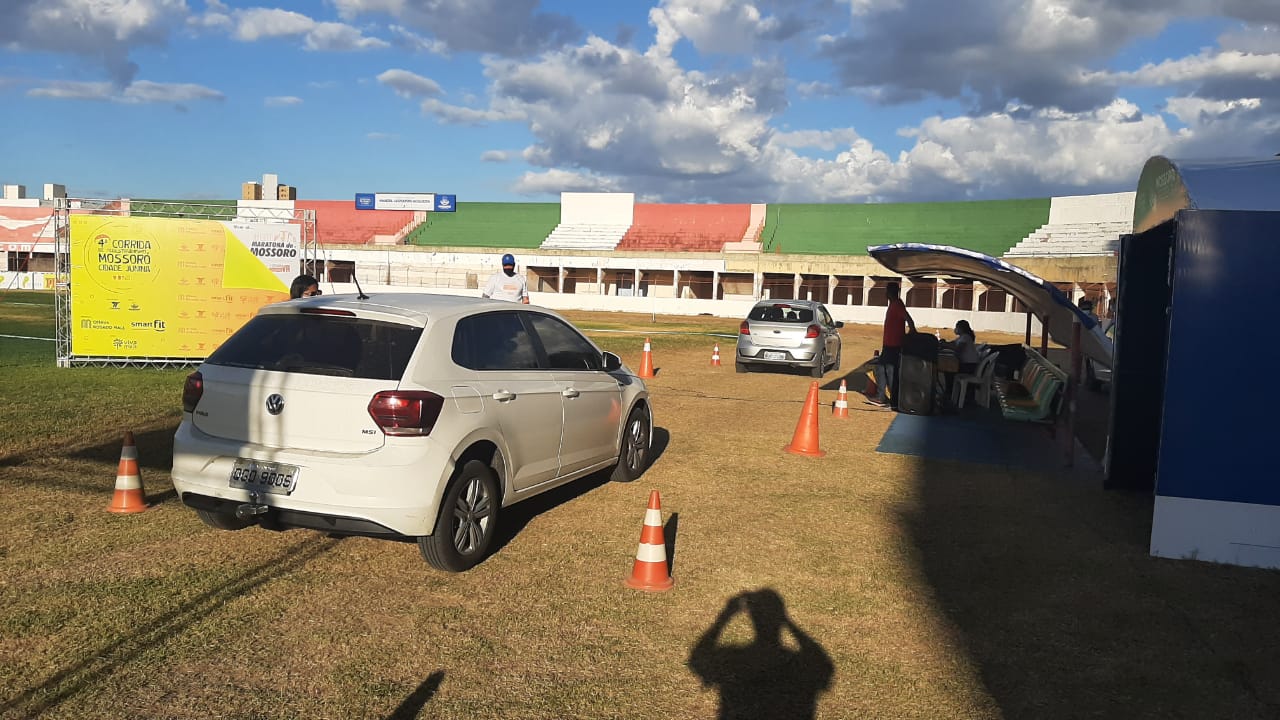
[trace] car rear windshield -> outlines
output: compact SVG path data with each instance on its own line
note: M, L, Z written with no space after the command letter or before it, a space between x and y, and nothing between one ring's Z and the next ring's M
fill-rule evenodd
M806 307L799 307L786 304L772 304L768 305L756 305L748 315L748 319L755 321L778 322L811 323L814 318L813 309Z
M254 317L206 359L207 364L298 373L396 381L400 380L423 331L420 327L353 317L304 314L265 314Z

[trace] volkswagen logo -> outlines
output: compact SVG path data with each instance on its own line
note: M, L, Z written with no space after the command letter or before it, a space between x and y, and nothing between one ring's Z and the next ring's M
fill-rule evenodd
M268 412L272 415L278 415L284 410L284 401L283 396L277 393L273 393L266 399L266 407Z

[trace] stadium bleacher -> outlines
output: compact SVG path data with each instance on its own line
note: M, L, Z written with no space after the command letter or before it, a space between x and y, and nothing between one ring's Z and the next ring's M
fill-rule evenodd
M313 210L315 214L316 239L321 243L340 245L360 245L378 242L380 238L391 238L404 231L415 222L415 212L405 210L357 210L353 201L333 201L299 200L294 207L300 210Z
M721 252L726 244L741 241L749 226L751 215L751 204L702 205L684 204L636 204L633 224L623 237L616 249L621 250L677 252Z
M560 203L515 203L459 202L455 213L434 212L405 238L405 244L431 246L496 248L538 248L560 220Z
M998 257L1049 219L1050 198L942 203L855 204L770 204L761 238L765 251L788 254L865 255L867 246L909 242L957 246Z

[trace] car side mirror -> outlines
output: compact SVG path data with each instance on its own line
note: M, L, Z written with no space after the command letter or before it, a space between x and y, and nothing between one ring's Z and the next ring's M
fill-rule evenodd
M834 326L838 329L844 327L844 322L840 321L836 321Z
M605 371L614 371L620 369L622 366L621 358L612 352L604 351L602 355L603 363L603 367Z

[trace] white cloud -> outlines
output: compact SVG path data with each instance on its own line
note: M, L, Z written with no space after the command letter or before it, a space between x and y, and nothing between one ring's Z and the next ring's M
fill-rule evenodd
M135 47L163 45L173 29L185 21L188 11L184 0L5 0L0 8L0 46L14 50L61 53L79 56L102 64L116 85L122 87L131 83L139 70L129 58Z
M182 103L200 100L222 100L226 97L219 91L195 84L173 83L159 83L147 81L136 81L122 89L110 82L87 82L55 81L44 87L34 88L26 93L32 97L58 99L110 101L127 104L160 103Z
M1213 100L1191 97L1169 98L1166 104L1168 112L1187 125L1199 124L1241 111L1258 111L1262 106L1261 100L1257 98L1246 98L1229 101Z
M511 191L526 195L538 195L557 194L563 192L608 192L617 191L619 187L615 180L586 173L572 172L559 169L553 169L542 172L526 172L512 184Z
M843 128L830 130L808 130L776 133L771 141L774 146L789 148L815 148L827 151L833 151L838 147L852 145L859 137L856 131L851 128Z
M269 96L264 99L264 105L267 107L287 107L299 105L304 102L301 98L294 96Z
M366 134L366 138L373 141L390 141L399 139L399 135L392 133L378 132L370 132Z
M426 38L401 25L392 24L388 28L394 37L394 44L410 51L440 55L448 55L449 48L447 44L437 39Z
M779 32L782 27L781 20L772 16L765 17L753 3L742 0L664 0L649 12L649 20L656 30L656 45L665 52L669 52L681 38L688 39L700 53L750 53L761 39Z
M1225 50L1236 50L1244 53L1261 54L1269 54L1280 53L1280 24L1273 25L1260 25L1239 27L1222 34L1218 40L1220 47Z
M187 20L188 26L194 29L201 29L225 31L231 31L235 25L227 6L217 0L206 0L206 10L203 14L190 16Z
M1108 105L1124 85L1173 82L1178 73L1200 73L1206 82L1246 71L1246 60L1228 54L1198 63L1180 59L1150 67L1146 72L1113 75L1109 67L1135 40L1156 37L1173 25L1207 18L1245 20L1244 28L1224 36L1224 41L1239 44L1237 56L1266 51L1275 54L1278 42L1268 28L1280 18L1280 4L1250 0L1110 0L901 0L897 2L853 2L849 3L854 12L841 20L833 19L829 37L819 40L819 55L831 62L842 85L863 97L884 103L912 102L934 97L967 101L976 111L991 112L1015 101L1035 107L1060 107L1069 111L1084 111ZM1231 96L1238 88L1217 87L1213 92Z
M830 83L819 81L809 81L796 84L796 92L801 98L826 97L839 94L840 89Z
M579 38L582 32L569 16L539 11L539 0L332 0L343 20L352 21L363 15L391 16L399 25L422 34L409 37L401 33L401 38L419 43L422 48L438 54L469 51L495 54L508 57L523 57L560 47Z
M442 91L441 87L433 80L402 69L388 69L377 76L378 82L392 88L398 96L409 98L440 95Z
M1194 56L1145 65L1136 71L1111 73L1110 77L1123 84L1145 86L1163 86L1196 83L1229 77L1249 77L1268 82L1280 81L1280 54L1252 54L1236 51L1228 51L1216 53L1204 53Z
M482 153L481 158L480 158L482 162L505 163L510 160L510 153L499 150L489 150Z
M268 38L302 35L310 31L317 24L313 19L300 13L274 8L258 8L236 11L236 26L235 35L236 39L247 42Z
M420 107L424 114L434 116L446 124L467 125L477 126L493 122L520 120L524 119L523 112L495 109L477 109L448 104L436 99L428 99L423 101Z
M386 48L390 46L388 42L381 39L364 36L359 30L351 26L338 23L326 22L318 23L305 37L304 47L309 50L328 51L359 51Z
M357 51L389 47L389 43L381 39L368 37L356 28L341 23L319 22L303 14L277 8L256 8L234 11L235 25L234 37L240 41L249 42L271 38L302 36L307 50L329 51Z

